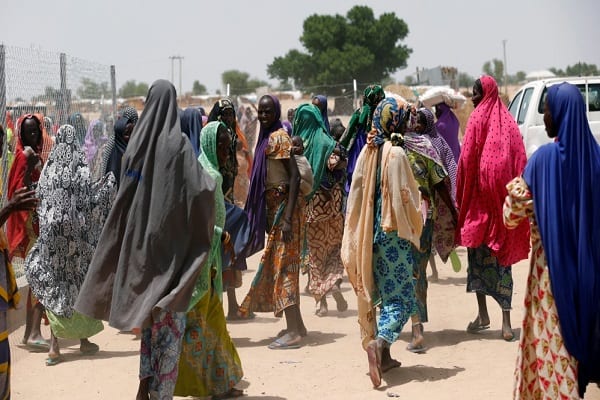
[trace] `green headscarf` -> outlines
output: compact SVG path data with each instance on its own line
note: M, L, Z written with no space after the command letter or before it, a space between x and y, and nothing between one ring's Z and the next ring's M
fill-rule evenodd
M310 163L314 177L313 190L306 198L310 199L319 187L329 157L332 153L336 145L336 141L327 132L321 113L317 106L307 103L298 107L295 113L293 128L296 135L301 137L304 145L304 154Z
M208 123L202 130L200 141L201 154L198 159L203 168L213 179L216 183L215 197L216 207L216 214L214 231L208 263L211 268L204 268L197 282L188 311L192 309L202 297L208 293L211 287L212 272L214 271L213 288L220 298L223 290L222 275L221 238L225 222L226 213L222 188L222 184L223 178L219 171L219 164L217 155L218 139L218 131L220 126L225 126L221 121L214 121Z
M373 112L380 101L385 98L385 93L381 85L374 84L368 86L363 93L363 106L354 112L348 124L346 131L340 139L340 143L348 152L354 143L359 127L363 127L364 131L368 133L371 129Z

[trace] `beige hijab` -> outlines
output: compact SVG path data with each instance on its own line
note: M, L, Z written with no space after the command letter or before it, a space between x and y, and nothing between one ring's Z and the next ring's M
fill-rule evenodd
M423 217L419 209L421 202L417 184L413 176L409 161L403 149L387 141L379 148L369 145L364 147L358 158L349 195L342 247L342 259L353 287L358 298L358 311L362 342L364 349L369 341L375 338L376 330L376 313L373 299L379 298L373 276L373 239L375 192L379 152L381 152L382 229L387 232L396 231L398 236L409 241L418 247L423 224Z

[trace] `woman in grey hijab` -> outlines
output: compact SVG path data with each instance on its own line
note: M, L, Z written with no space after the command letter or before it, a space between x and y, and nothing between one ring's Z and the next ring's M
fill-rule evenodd
M141 328L140 383L136 399L161 398L172 398L177 372L178 360L185 327L185 317L197 279L208 258L215 222L215 181L201 168L188 139L183 137L177 112L176 93L174 86L166 80L158 80L149 89L143 114L136 125L123 157L121 183L114 203L105 225L75 308L83 314L108 321L111 326L124 331Z

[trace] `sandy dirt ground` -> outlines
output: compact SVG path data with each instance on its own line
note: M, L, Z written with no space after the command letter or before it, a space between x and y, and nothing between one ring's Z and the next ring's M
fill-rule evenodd
M513 377L518 341L506 342L501 338L501 311L495 302L488 301L491 320L491 328L476 335L464 332L468 322L475 317L477 309L475 295L466 293L466 251L462 248L458 251L464 267L458 274L438 260L439 281L429 285L429 306L430 322L425 325L426 339L429 350L423 354L414 354L404 350L411 334L407 323L399 339L392 347L392 356L402 361L402 366L385 374L380 389L373 389L367 374L367 356L360 346L355 296L347 281L343 286L343 293L349 303L349 309L342 313L336 311L333 299L329 300L329 315L318 318L314 313L314 301L306 294L301 297L301 308L309 333L299 350L271 350L266 347L284 325L284 321L269 314L260 314L251 322L230 324L229 329L242 359L245 376L238 386L245 391L246 399L280 400L289 399L448 399L455 400L512 399ZM107 326L105 330L92 339L102 349L94 356L80 356L78 341L61 341L64 360L61 364L49 367L44 364L46 353L30 353L18 345L23 333L22 327L11 334L13 398L58 400L85 399L134 399L137 388L137 376L139 361L139 342L132 335L122 334ZM514 288L512 324L518 338L520 332L523 298L529 262L523 261L513 266ZM240 300L246 293L259 261L259 254L249 259L249 270L244 276L244 286L237 291ZM600 389L590 385L585 399L600 399ZM304 275L301 280L302 287L307 280ZM45 336L50 332L44 327Z

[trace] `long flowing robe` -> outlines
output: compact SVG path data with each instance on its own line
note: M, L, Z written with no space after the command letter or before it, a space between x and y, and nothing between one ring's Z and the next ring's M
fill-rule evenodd
M175 88L168 81L158 80L149 90L143 115L135 126L123 158L123 171L121 185L102 232L79 297L74 308L87 316L109 321L111 326L123 330L149 326L162 310L177 312L186 312L199 275L208 259L214 230L215 210L214 194L215 182L202 168L195 156L189 140L182 136L178 117Z
M531 157L522 176L532 192L535 214L547 260L549 274L564 342L567 349L578 361L579 396L583 396L588 381L600 381L600 248L596 245L600 240L600 211L598 207L600 200L600 148L593 137L587 120L585 104L577 87L565 83L549 87L547 100L553 124L558 130L557 141L540 147Z
M53 332L57 337L84 338L99 332L102 328L102 322L90 321L74 312L73 307L84 279L112 201L116 192L114 176L110 173L100 181L93 184L85 153L76 139L74 127L63 124L56 137L56 143L38 181L37 195L40 201L38 212L40 219L40 236L25 259L25 273L33 293L44 306L48 315Z
M502 207L506 193L505 185L513 178L521 174L526 162L525 148L518 126L498 95L498 88L494 78L485 75L481 79L483 90L483 98L469 118L458 165L457 188L456 198L459 212L456 233L456 243L473 249L484 245L488 247L501 265L508 266L528 257L529 249L529 225L525 223L510 231L503 225Z

